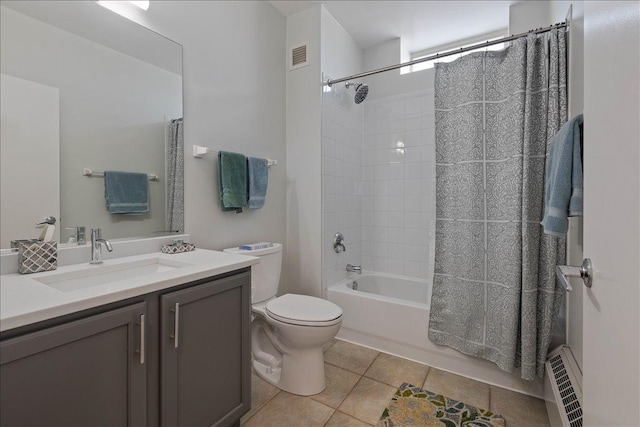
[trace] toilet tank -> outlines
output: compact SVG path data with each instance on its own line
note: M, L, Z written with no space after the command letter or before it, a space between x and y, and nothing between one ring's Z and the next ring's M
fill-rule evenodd
M237 247L235 248L224 249L224 252L232 252L237 254L253 256L260 258L260 262L251 268L252 304L259 303L277 295L281 272L282 262L282 244L274 243L272 247L254 250L243 250Z

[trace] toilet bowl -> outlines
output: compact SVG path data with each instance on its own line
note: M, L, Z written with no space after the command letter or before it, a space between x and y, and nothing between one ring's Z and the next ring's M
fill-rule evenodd
M289 294L276 297L279 282L282 254L282 245L274 243L274 247L255 250L225 249L225 251L261 257L260 263L252 267L252 365L257 375L269 383L287 392L305 396L320 393L326 387L323 346L337 335L342 322L342 309L332 302L319 298L305 295Z
M257 374L270 383L288 392L300 395L311 395L319 393L326 387L324 364L323 346L337 335L342 322L342 310L331 302L318 298L294 294L288 294L270 300L265 304L258 304L253 307L252 338L253 367Z

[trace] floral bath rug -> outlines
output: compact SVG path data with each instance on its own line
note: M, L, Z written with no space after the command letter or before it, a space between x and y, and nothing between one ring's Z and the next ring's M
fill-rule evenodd
M384 411L376 427L402 427L406 426L419 427L506 427L506 423L504 418L489 411L477 408L460 401L454 400L407 383L403 383L393 397Z

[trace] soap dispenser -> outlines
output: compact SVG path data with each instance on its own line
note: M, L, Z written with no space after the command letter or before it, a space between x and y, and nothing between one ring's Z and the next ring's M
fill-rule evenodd
M36 224L39 227L43 229L38 239L38 240L46 242L50 242L52 240L55 230L56 217L51 216L47 216L44 221Z

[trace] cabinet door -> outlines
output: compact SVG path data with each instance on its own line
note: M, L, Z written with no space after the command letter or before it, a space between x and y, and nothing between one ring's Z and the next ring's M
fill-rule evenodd
M0 425L12 426L141 426L146 424L146 369L143 358L145 349L143 344L145 303L133 305L3 341L0 346Z
M214 281L161 296L161 418L163 426L227 426L237 421L250 407L250 272Z

